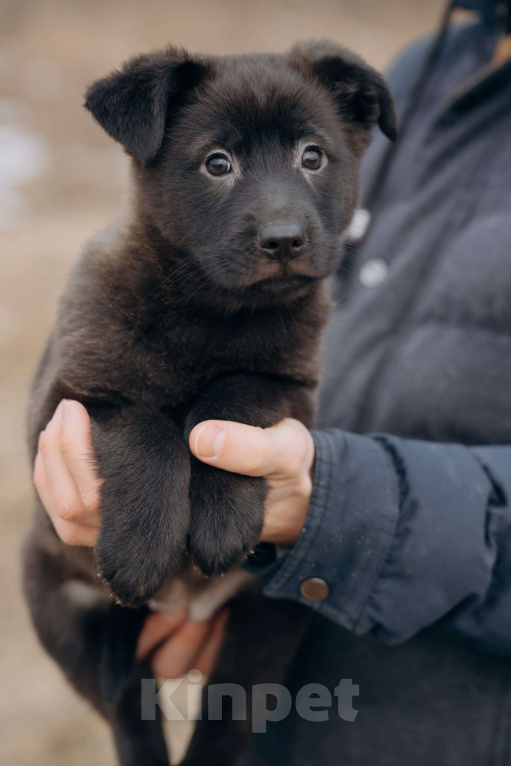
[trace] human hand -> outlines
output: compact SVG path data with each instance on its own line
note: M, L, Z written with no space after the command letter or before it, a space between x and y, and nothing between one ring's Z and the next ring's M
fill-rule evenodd
M178 678L193 669L198 670L205 676L210 676L216 664L217 657L225 636L225 627L228 616L227 610L222 610L209 620L201 623L189 620L187 609L180 609L167 612L155 612L146 619L139 638L135 657L140 661L147 661L154 675L170 678Z
M263 429L228 421L207 421L200 423L192 430L189 440L190 449L197 458L208 464L225 470L250 476L263 476L269 484L269 491L265 504L265 518L261 541L271 543L291 545L295 543L302 530L312 494L312 474L314 459L314 443L308 429L297 420L289 418L270 428Z

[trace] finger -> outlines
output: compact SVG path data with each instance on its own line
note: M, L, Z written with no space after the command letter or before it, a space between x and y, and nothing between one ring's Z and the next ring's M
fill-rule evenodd
M206 421L197 425L191 432L189 440L190 448L195 456L205 462L228 471L253 476L265 476L269 478L300 472L308 459L312 464L313 447L312 438L303 424L293 419L286 419L277 425L267 429L263 429L228 421Z
M187 610L185 608L173 610L168 612L156 612L148 616L143 627L138 640L136 652L136 659L139 661L145 660L152 651L167 638L171 636L185 621L187 617Z
M95 545L99 532L98 528L62 520L56 512L43 463L42 457L39 452L35 460L34 474L34 480L38 493L60 539L66 544L75 546L92 547Z
M62 416L60 428L60 445L62 456L69 471L75 482L83 504L90 514L91 523L99 523L99 506L101 481L96 476L92 443L90 419L86 409L81 403L71 400L65 400L62 404Z
M53 493L49 483L42 454L39 451L36 456L34 467L34 483L40 498L51 520L58 535L63 542L69 545L77 546L92 547L95 545L99 531L97 527L79 523L66 521L60 515L55 505Z
M176 678L185 674L190 668L205 642L210 631L210 622L198 623L190 621L185 623L153 654L150 664L153 674L168 678Z
M99 535L99 528L91 526L80 524L76 522L66 522L57 517L57 520L53 522L56 531L60 539L66 544L71 546L86 547L91 548L95 546Z
M36 489L45 509L53 522L55 522L55 518L57 515L54 507L53 500L47 477L42 455L38 452L35 459L33 477Z
M64 405L62 401L52 419L40 436L38 450L41 456L51 498L51 503L55 511L56 516L65 521L88 525L99 526L99 517L84 506L76 483L64 460L61 447L61 430ZM56 523L56 517L52 518Z
M210 676L215 668L218 658L219 652L225 637L226 625L229 615L229 611L225 610L216 615L210 634L201 650L200 650L193 663L193 669L197 669L205 676Z

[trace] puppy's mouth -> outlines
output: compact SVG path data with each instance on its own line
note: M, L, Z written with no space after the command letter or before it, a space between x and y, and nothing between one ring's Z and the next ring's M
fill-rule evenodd
M252 271L245 284L245 288L252 292L271 294L287 294L294 291L302 290L318 280L319 276L314 273L314 269L308 264L303 262L299 257L288 262L281 262L264 258L252 266Z
M250 289L273 293L292 291L306 287L317 281L316 277L305 275L290 275L288 276L277 275L265 278L254 283L250 287Z

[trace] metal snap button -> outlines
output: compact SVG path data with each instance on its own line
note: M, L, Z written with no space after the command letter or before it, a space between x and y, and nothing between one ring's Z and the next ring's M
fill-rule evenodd
M330 590L328 583L321 578L313 577L303 581L300 586L300 592L302 596L311 601L317 602L325 600L329 596Z
M362 265L359 274L360 283L367 288L373 288L379 286L387 278L388 272L388 266L386 262L380 259L370 259Z

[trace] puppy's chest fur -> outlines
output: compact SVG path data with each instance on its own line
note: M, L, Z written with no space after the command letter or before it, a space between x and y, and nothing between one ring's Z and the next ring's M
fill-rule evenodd
M317 355L311 347L313 334L317 337L322 325L311 328L311 320L296 314L296 309L285 307L273 308L254 312L238 312L235 316L225 317L208 314L190 317L188 321L176 318L169 332L163 332L154 346L147 337L144 343L146 354L141 359L143 374L150 387L159 393L171 407L185 404L187 397L197 392L210 381L219 377L242 372L248 373L278 375L311 385L316 384L317 366ZM308 314L310 307L305 304L301 309L301 313ZM303 350L304 345L311 351L313 358Z
M104 267L91 269L86 260L78 270L65 298L54 340L63 350L64 363L61 368L63 392L94 407L94 401L115 401L118 394L128 403L141 403L150 409L163 410L174 417L192 405L194 399L211 381L239 373L262 374L292 380L309 388L317 386L320 335L328 315L329 303L325 285L319 284L294 303L242 309L232 312L215 310L208 306L179 301L170 292L144 309L131 296L148 291L145 285L123 285L122 272L105 288Z

